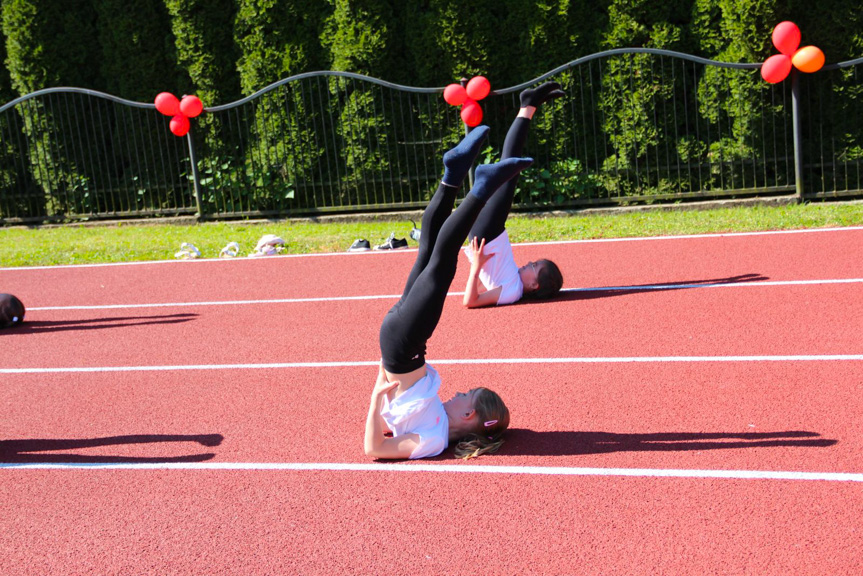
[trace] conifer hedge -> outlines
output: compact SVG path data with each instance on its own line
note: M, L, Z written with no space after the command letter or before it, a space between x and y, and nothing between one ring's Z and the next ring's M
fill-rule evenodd
M208 105L225 104L288 75L315 70L346 70L412 86L442 86L465 75L486 74L497 88L522 83L570 60L608 48L661 46L713 59L759 62L771 53L769 33L777 22L790 18L800 26L805 41L819 45L833 62L863 56L863 17L857 0L824 0L816 5L807 0L475 0L469 3L454 0L2 0L3 54L0 91L7 81L16 96L49 86L69 85L107 91L123 98L149 100L154 90L199 94Z
M774 24L789 18L801 27L804 44L818 44L832 63L863 56L863 17L857 0L712 0L399 0L0 0L0 104L45 87L68 86L95 89L138 102L151 102L159 91L198 95L208 107L228 104L289 76L319 70L354 72L409 86L440 87L464 77L485 74L495 90L518 85L579 57L613 48L634 47L661 48L727 62L761 62L774 51L769 36ZM302 202L319 205L313 186L338 180L338 204L362 204L361 182L387 187L408 177L393 155L394 146L414 146L418 154L431 155L422 145L433 140L444 145L456 135L434 133L442 111L407 100L395 102L391 94L363 83L333 77L321 84L282 85L232 114L205 114L196 124L200 169L210 193L202 202L226 211L279 211ZM740 71L710 67L697 75L671 68L649 55L625 55L555 76L571 93L570 106L581 104L575 88L587 85L599 95L589 103L599 136L588 134L584 125L558 129L567 117L559 104L537 119L533 145L562 160L550 168L567 184L547 183L555 199L579 186L586 167L573 159L573 140L603 150L590 170L601 175L590 184L615 194L659 193L676 185L657 177L648 190L619 176L648 164L660 141L686 162L724 161L703 187L727 187L725 165L750 161L765 138L762 100L767 88ZM96 181L109 188L131 179L142 183L147 167L122 166L111 172L69 152L52 135L61 119L56 110L30 102L19 128L0 117L0 136L17 130L26 136L30 166L16 167L8 137L0 145L0 190L26 189L31 212L94 210L103 200L91 191ZM841 143L849 158L862 156L861 83L856 72L836 71L829 90L845 99L825 116L826 125L845 131ZM116 111L105 107L92 131L107 165L114 150L109 141L124 129ZM657 123L655 110L679 90L697 90L699 109ZM723 125L723 133L708 144L674 136L694 121ZM407 109L419 124L411 138L397 132L388 105ZM324 152L334 148L347 172L335 172ZM159 156L143 142L138 153L155 167ZM510 108L488 100L487 113ZM59 200L50 193L58 188L67 191ZM229 199L215 192L230 189Z

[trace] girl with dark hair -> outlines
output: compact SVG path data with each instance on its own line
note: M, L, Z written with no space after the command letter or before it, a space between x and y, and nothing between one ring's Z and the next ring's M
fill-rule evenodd
M563 282L562 275L555 262L545 259L529 262L520 268L516 265L505 224L511 208L518 178L514 177L505 183L501 189L495 193L480 213L468 236L470 242L465 251L471 263L471 270L464 295L463 305L470 308L510 304L519 300L523 297L541 299L553 297L560 291ZM564 96L559 84L554 82L548 82L536 88L523 91L520 95L521 108L506 137L503 148L502 160L520 156L523 152L530 124L537 107L547 101ZM480 283L484 289L480 293Z
M380 331L381 362L367 417L364 444L366 454L377 458L396 459L431 457L441 453L452 442L458 442L456 456L471 457L496 450L502 443L501 437L509 423L509 412L499 396L487 388L474 388L443 403L438 396L441 380L436 370L425 362L426 345L439 321L447 294L456 271L459 251L479 213L500 187L532 163L532 159L511 157L496 164L478 166L474 186L454 212L453 208L457 192L487 136L488 126L479 126L458 145L444 155L444 176L423 215L421 236L416 261L410 273L402 296L384 318Z
M26 311L25 307L21 301L13 294L0 294L0 328L10 327L15 326L23 322Z

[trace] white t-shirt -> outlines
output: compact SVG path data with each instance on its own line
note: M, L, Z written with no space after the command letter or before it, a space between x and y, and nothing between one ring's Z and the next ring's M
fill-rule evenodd
M504 305L513 303L521 299L523 292L523 286L517 265L514 260L514 256L507 230L490 242L486 242L483 251L490 257L480 270L479 279L487 291L501 286L501 291L496 305ZM472 263L472 253L469 245L463 249Z
M448 444L449 437L448 418L438 394L441 382L438 372L430 365L426 364L427 373L408 390L390 401L385 396L381 412L382 418L395 437L410 433L419 434L419 444L411 454L410 459L436 456L445 450Z

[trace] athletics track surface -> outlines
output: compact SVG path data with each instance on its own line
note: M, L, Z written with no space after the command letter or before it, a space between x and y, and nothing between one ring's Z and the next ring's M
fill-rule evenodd
M442 397L483 384L501 392L512 412L511 431L501 453L465 463L445 454L422 462L379 463L362 455L364 421L378 357L378 323L400 292L416 252L399 252L0 270L0 291L18 294L29 308L25 326L0 333L0 574L860 574L863 570L863 343L863 228L798 232L517 245L516 260L550 257L564 270L566 291L557 301L469 311L460 305L467 267L463 259L427 358L443 375Z

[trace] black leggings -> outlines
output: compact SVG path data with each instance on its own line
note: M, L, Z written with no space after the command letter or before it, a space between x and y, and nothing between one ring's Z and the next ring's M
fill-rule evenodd
M485 238L487 245L505 231L505 224L511 208L519 177L516 175L495 192L479 215L470 231L468 238ZM503 147L501 160L513 157L522 157L531 121L527 118L517 117L508 131Z
M416 261L411 271L401 298L389 311L382 322L379 339L384 369L392 373L403 374L422 367L425 363L426 344L440 320L447 293L455 275L460 249L477 217L485 204L473 194L468 194L453 213L453 207L458 189L440 184L423 215L421 239Z

